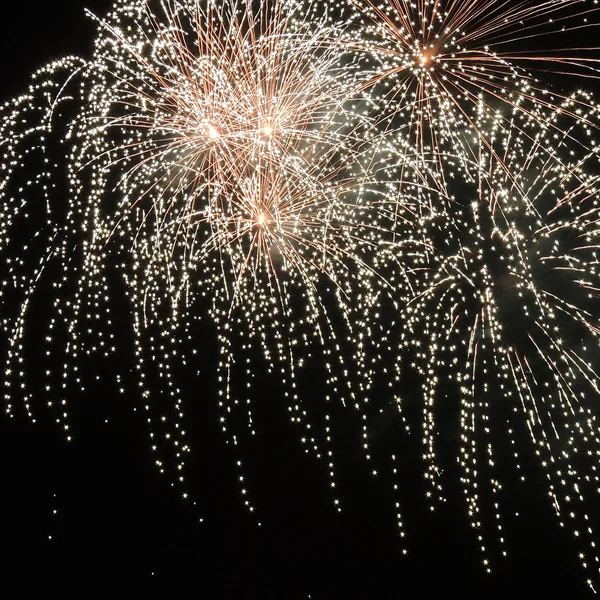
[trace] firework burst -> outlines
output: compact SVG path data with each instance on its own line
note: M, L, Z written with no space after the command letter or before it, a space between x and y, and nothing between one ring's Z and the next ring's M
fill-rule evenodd
M235 366L251 348L261 351L268 365L290 384L287 393L292 414L299 411L303 401L295 391L295 374L305 357L316 351L335 354L326 363L326 383L343 395L336 380L349 369L339 339L350 339L354 296L374 275L371 257L382 243L383 220L368 206L367 196L384 193L375 181L377 134L360 105L354 106L357 85L352 56L332 42L339 33L335 26L308 27L282 4L206 4L190 0L157 4L118 2L110 16L99 22L99 33L92 61L63 61L40 73L29 95L9 104L5 139L15 159L5 166L7 191L20 179L20 168L36 168L35 159L27 160L28 148L35 144L41 158L53 154L54 133L64 126L68 201L57 209L48 184L63 165L51 164L32 185L47 195L47 214L30 255L20 256L10 273L14 284L5 304L5 326L10 342L8 356L9 412L20 385L12 369L25 355L26 312L31 298L57 270L61 274L53 284L55 300L47 338L53 356L62 355L61 389L83 385L77 371L86 354L110 355L116 350L113 309L115 288L124 292L133 315L140 388L145 399L152 394L142 358L146 347L161 379L156 385L173 400L173 416L151 424L151 435L160 470L175 456L174 472L182 471L187 444L181 433L183 416L180 394L171 384L173 356L189 357L173 338L177 331L187 340L185 324L199 314L209 316L216 327L221 356L217 377L222 383L221 423L236 444L240 433L225 424L232 420L231 411L247 410L247 422L254 433L248 398L252 372ZM7 236L25 210L24 198L4 196L5 250L12 249ZM69 430L65 399L58 420ZM47 369L47 389L55 387L56 375ZM30 102L36 95L47 101L47 109ZM156 337L172 339L168 345L156 344ZM233 380L248 380L238 391ZM61 102L69 104L60 117ZM29 408L31 395L23 394ZM343 386L352 395L350 382Z
M452 467L439 451L443 429L441 415L454 408L459 418L461 437L456 449L469 516L480 540L484 564L490 568L490 537L498 541L501 553L506 553L501 472L507 468L506 456L514 456L517 474L523 473L516 440L527 434L548 485L548 495L563 527L567 522L582 545L581 564L586 569L598 562L591 514L581 505L576 512L570 504L575 496L580 502L598 492L597 464L600 440L593 400L599 392L597 349L600 342L596 305L598 297L598 151L591 139L600 116L591 96L579 93L556 109L538 109L535 120L517 110L509 127L502 115L491 116L481 109L475 126L488 134L485 142L468 126L463 133L478 160L471 160L463 154L444 157L445 180L432 171L429 178L400 159L397 166L406 190L413 190L413 232L407 232L406 221L394 219L403 236L423 241L422 251L411 259L412 268L399 279L402 294L393 294L401 307L397 323L379 323L396 366L397 380L404 381L411 362L420 377L423 403L422 434L430 503L446 500L443 472ZM494 524L487 528L483 514L494 512ZM401 383L396 398L399 409L404 395ZM435 165L435 159L424 154L423 164ZM372 327L377 318L366 318Z
M542 44L555 37L558 41L581 34L582 30L597 26L593 19L597 7L582 0L537 2L500 2L496 0L447 2L427 0L417 2L393 1L380 4L358 0L352 4L358 12L359 34L353 45L378 61L370 74L365 76L365 84L379 100L380 117L388 130L399 129L401 138L417 152L430 155L443 177L445 155L460 153L472 154L471 146L461 136L466 127L486 143L488 132L477 127L478 113L504 114L504 127L516 126L510 115L517 109L535 120L539 108L557 109L566 97L558 90L550 91L545 76L552 72L596 80L598 59L586 48L544 50Z
M380 413L410 429L405 413L407 372L419 380L421 428L429 502L445 501L446 458L439 448L442 404L456 406L460 437L456 451L469 517L478 534L485 566L491 563L490 537L506 552L500 462L513 453L523 437L531 442L562 525L566 503L596 493L600 439L591 398L599 394L596 351L600 329L595 309L598 293L598 151L593 137L600 121L592 96L551 94L529 72L534 64L595 78L596 60L582 52L523 53L514 48L541 36L540 23L577 33L597 9L585 2L398 1L383 5L353 0L351 9L323 4L118 0L108 18L99 20L94 56L89 62L71 56L36 73L28 93L1 107L0 136L5 158L0 169L0 250L8 261L2 292L3 328L8 342L5 378L8 414L19 397L33 417L36 391L58 406L57 420L70 438L68 390L85 388L82 364L116 355L123 310L113 310L125 298L132 324L137 377L158 470L174 473L185 498L184 459L188 451L182 393L176 383L178 370L194 362L208 334L216 337L219 422L234 450L241 482L246 452L259 432L251 400L259 369L280 383L289 414L309 452L326 460L330 487L336 487L334 402L358 415L360 446L370 461ZM30 307L45 326L45 374L30 387L28 374L39 365L28 357ZM568 520L585 547L580 556L584 569L597 560L590 514L581 505ZM324 406L303 397L300 373L318 371L328 392ZM152 407L155 396L172 400L158 419ZM39 310L37 298L50 288L53 306ZM256 510L245 487L239 486L246 508ZM33 198L44 198L44 210L29 210ZM400 536L404 536L400 510L396 504ZM25 243L14 232L30 232Z

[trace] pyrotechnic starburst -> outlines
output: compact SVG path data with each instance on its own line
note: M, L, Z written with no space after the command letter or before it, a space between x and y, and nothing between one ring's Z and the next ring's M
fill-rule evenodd
M600 332L596 309L598 290L598 150L593 139L600 113L591 95L551 93L524 68L542 61L573 74L595 76L596 60L585 53L522 53L515 47L547 32L539 23L577 32L597 8L574 0L514 3L423 0L382 4L352 0L352 8L324 3L174 0L116 0L112 14L100 21L93 59L87 61L72 57L49 65L35 76L28 93L1 107L0 136L4 156L0 170L0 249L8 263L2 291L3 326L8 342L5 397L9 414L19 396L32 416L34 391L27 380L28 312L38 292L51 286L53 306L36 319L47 318L46 355L53 355L41 386L60 407L56 420L68 431L67 390L86 385L78 370L87 357L116 354L116 297L127 299L132 323L138 379L159 470L175 472L185 497L184 458L189 449L177 371L198 353L197 322L207 320L214 328L221 426L236 449L258 432L250 400L258 360L282 385L291 420L314 455L325 457L332 489L336 486L331 404L325 404L321 439L314 433L315 413L301 395L298 373L318 355L329 397L358 410L362 449L371 458L372 425L381 407L404 423L402 388L411 362L420 381L428 498L443 500L446 463L438 450L438 408L451 401L459 414L458 461L470 519L478 534L486 566L492 557L484 510L494 513L494 535L505 553L501 477L497 473L503 451L525 436L531 440L562 525L565 502L597 493L600 440L591 398L598 395L597 350ZM588 543L582 563L598 562L589 510L572 510L573 531ZM151 406L155 395L172 399L172 413L155 420ZM30 209L33 197L45 198L45 212ZM31 232L26 244L15 230ZM491 390L501 390L502 400L493 401ZM255 510L243 487L244 503Z
M477 112L502 113L505 117L504 126L516 127L510 116L514 110L526 111L531 118L536 118L537 106L556 109L563 103L564 95L548 87L548 73L563 73L593 80L598 78L597 58L584 48L560 48L568 36L581 35L586 28L597 26L593 18L598 10L595 3L582 0L563 0L508 2L489 0L446 2L435 0L372 2L368 0L354 0L350 3L358 12L356 19L361 25L353 45L378 61L364 83L374 88L374 95L380 97L380 105L385 106L380 115L387 128L402 127L401 138L418 152L425 153L438 163L440 174L444 173L444 155L471 151L470 144L465 144L461 134L467 127L486 143L488 132L477 128ZM544 50L544 45L555 38L559 46Z
M6 298L5 310L18 306L16 316L3 321L10 341L6 384L14 383L14 365L23 360L27 306L52 267L63 271L54 285L56 295L47 341L66 338L64 358L61 387L82 383L77 373L82 356L97 349L108 355L115 345L110 308L116 280L129 300L134 319L142 396L150 396L142 359L147 344L160 374L168 381L174 354L185 360L186 348L156 345L150 331L171 339L197 313L213 317L223 357L218 366L223 395L221 401L223 430L233 406L246 403L228 382L247 377L247 369L234 370L235 359L249 347L262 351L270 370L277 368L288 383L290 410L297 413L302 400L294 390L294 378L304 353L320 350L330 354L352 327L353 300L366 277L372 279L371 257L381 243L379 216L367 212L366 196L379 193L375 184L374 139L377 133L363 114L364 101L354 108L356 88L352 56L332 42L339 32L333 25L307 26L282 4L208 3L184 0L159 4L117 2L113 13L101 23L94 58L88 62L72 59L56 63L40 73L29 94L7 105L4 138L7 150L2 221L6 251L14 252L8 237L27 207L22 196L8 196L27 161L31 147L48 163L58 126L60 103L71 99L63 142L72 148L67 156L68 185L66 206L57 209L51 197L51 179L61 166L49 164L31 185L47 196L47 214L33 245L42 258L21 255L10 271L16 297ZM175 425L175 435L164 433L181 471L187 444ZM347 367L342 351L325 363L330 386ZM164 392L174 399L174 421L183 419L177 389L168 385ZM13 393L8 393L8 411L12 410ZM59 421L66 420L68 412L62 408ZM158 456L161 442L152 442ZM66 72L64 88L58 75ZM54 375L47 373L48 389Z

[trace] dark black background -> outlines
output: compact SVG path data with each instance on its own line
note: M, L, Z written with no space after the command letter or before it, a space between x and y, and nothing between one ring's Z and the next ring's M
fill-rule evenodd
M15 418L0 418L0 584L9 589L86 596L98 589L140 593L160 590L171 597L234 598L428 598L441 593L468 598L567 594L572 599L588 593L575 557L577 550L570 533L559 529L541 484L534 475L527 486L516 488L506 507L510 557L493 565L494 574L485 575L458 485L448 487L449 503L433 518L423 499L422 469L417 436L411 443L401 443L393 425L382 429L381 454L393 449L399 454L403 477L399 480L407 542L397 539L389 464L380 465L383 475L374 479L365 460L355 453L338 459L343 514L337 514L330 500L325 465L304 455L296 430L288 424L277 383L265 381L255 401L262 403L259 441L248 483L257 512L252 516L244 509L236 480L235 457L218 429L215 384L208 359L200 378L184 380L192 457L186 474L191 500L183 501L180 490L171 487L172 474L160 476L151 459L150 444L133 382L121 396L110 385L99 384L78 400L70 445L40 405L35 408L40 420L34 425L17 409ZM13 3L3 17L1 46L2 101L26 87L30 71L64 54L90 55L95 27L83 13L84 5L102 15L109 7L109 1L62 0L58 2ZM358 446L359 428L348 427L348 448ZM312 393L317 398L325 392L315 385ZM410 549L407 557L400 556L402 547Z

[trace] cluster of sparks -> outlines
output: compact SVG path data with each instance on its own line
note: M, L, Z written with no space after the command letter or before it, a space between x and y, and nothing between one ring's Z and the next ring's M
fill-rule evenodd
M9 415L20 398L33 418L38 390L30 390L27 366L30 313L37 291L52 286L52 301L45 317L46 354L62 365L59 375L49 368L41 385L49 405L58 404L57 420L70 437L68 397L85 386L80 364L116 354L116 306L126 300L130 309L137 375L159 470L175 472L185 498L184 462L193 444L186 439L182 396L175 373L196 354L198 321L209 321L218 343L217 374L222 429L235 447L245 435L259 437L250 402L255 357L283 387L290 415L311 451L326 461L332 490L336 489L333 402L361 415L361 443L371 459L370 420L391 405L397 422L405 425L403 383L411 370L419 382L427 497L432 509L446 498L438 435L445 427L438 414L449 406L459 415L460 439L457 456L469 517L479 539L484 565L490 566L489 536L494 536L506 554L498 455L526 435L547 481L548 493L560 522L580 538L583 569L599 566L592 517L582 500L599 494L598 360L599 224L600 108L591 94L554 92L542 82L544 69L583 78L597 76L597 60L584 50L536 52L520 50L555 32L576 36L597 20L596 3L577 0L520 1L362 0L332 3L171 0L116 0L112 13L99 21L93 59L65 58L38 71L28 92L0 108L0 250L5 260L1 321L6 337L5 399ZM319 355L328 402L319 407L302 396L297 374ZM153 397L172 398L172 416L153 419ZM324 434L319 440L314 413L325 413ZM250 512L256 510L245 488L240 491Z

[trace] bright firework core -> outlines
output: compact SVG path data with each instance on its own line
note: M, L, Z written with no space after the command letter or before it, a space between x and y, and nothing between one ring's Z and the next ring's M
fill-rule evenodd
M421 65L426 66L432 61L434 57L431 53L423 51L419 56L418 54L418 61Z
M210 124L207 125L208 134L211 139L215 139L219 137L219 134L215 127Z

